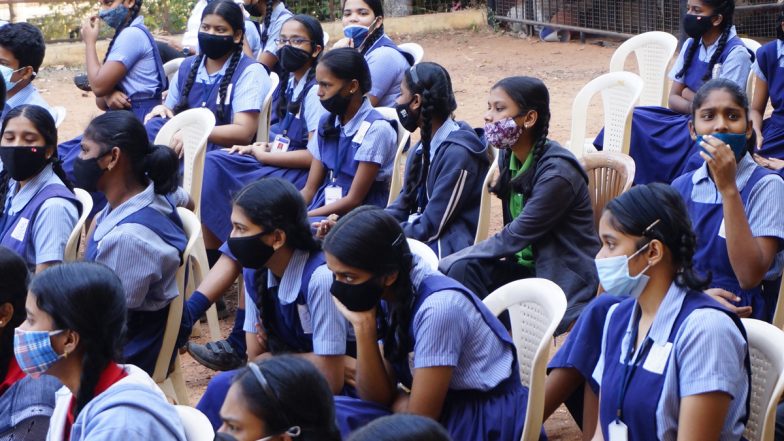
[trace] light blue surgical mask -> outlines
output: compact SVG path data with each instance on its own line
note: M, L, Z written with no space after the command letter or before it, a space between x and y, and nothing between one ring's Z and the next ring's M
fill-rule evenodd
M0 74L2 74L7 92L9 91L22 80L16 81L11 81L11 78L15 72L22 70L22 68L15 70L7 66L0 65Z
M119 28L125 21L128 15L129 10L124 4L120 3L119 5L113 8L107 10L103 10L99 12L99 18L103 20L107 25L115 29Z
M745 133L714 133L709 136L715 137L729 146L735 155L736 162L738 162L745 154L747 150L747 139ZM697 144L700 145L700 149L710 155L701 145L703 139L703 135L698 135L697 140Z
M602 286L607 293L620 296L627 295L634 298L638 298L649 281L649 277L644 274L650 267L650 263L637 275L632 277L629 273L629 269L628 262L648 247L649 243L628 257L624 255L595 259L595 264L597 269L599 280Z
M344 36L351 39L353 42L353 47L358 49L367 37L369 32L369 28L364 26L358 25L351 25L344 27Z

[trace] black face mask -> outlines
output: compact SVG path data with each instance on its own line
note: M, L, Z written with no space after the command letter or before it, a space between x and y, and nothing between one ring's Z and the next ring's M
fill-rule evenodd
M346 308L352 311L359 312L369 311L379 303L382 293L382 288L374 278L359 284L347 284L334 279L330 291Z
M269 233L263 232L255 235L243 237L230 237L227 242L229 249L237 260L244 268L257 269L264 267L275 251L274 248L262 242L260 238Z
M696 40L702 37L713 25L711 20L714 16L706 16L686 14L683 20L683 24L684 30L688 36Z
M250 16L255 17L261 17L264 15L260 9L258 5L258 3L254 4L243 4L244 9L247 11Z
M341 116L345 113L351 100L352 95L346 96L342 96L339 89L339 91L331 97L320 101L322 105L328 112Z
M414 132L418 127L419 115L412 112L409 107L413 100L406 104L397 104L395 107L397 114L399 120L401 124L406 130L410 132Z
M110 151L96 157L88 159L76 158L73 167L74 183L76 187L81 188L89 192L94 192L98 191L97 184L102 175L106 172L106 169L102 169L98 163L99 159L112 152Z
M209 58L214 59L218 59L226 55L233 50L236 46L233 35L215 35L203 32L198 32L198 39L200 50Z
M45 155L46 151L46 147L8 146L0 147L0 159L3 164L3 169L7 171L11 178L17 181L23 181L29 179L39 173L46 165L49 162Z
M288 72L293 72L303 67L311 58L312 54L302 49L288 45L284 45L278 52L278 57L282 68Z

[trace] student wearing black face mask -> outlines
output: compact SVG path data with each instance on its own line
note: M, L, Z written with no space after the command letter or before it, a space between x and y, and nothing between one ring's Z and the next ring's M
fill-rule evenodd
M204 9L198 38L201 54L185 59L173 79L164 103L155 107L144 119L150 140L154 139L161 127L177 113L192 108L207 108L215 114L216 124L208 139L208 151L221 147L230 147L236 144L249 144L257 132L259 114L263 100L270 88L271 83L263 66L242 52L245 23L241 7L232 1L218 0L209 3ZM181 157L183 144L181 134L176 133L169 144Z
M342 215L360 205L369 204L383 207L387 203L397 138L393 124L385 120L372 106L366 96L371 87L371 80L367 62L357 51L350 48L333 49L323 56L316 69L316 78L319 86L318 95L324 108L330 113L319 122L318 135L310 140L308 147L313 157L307 182L301 193L309 205L309 216L314 217L335 214Z
M0 160L2 167L0 174L0 200L3 204L0 208L0 244L10 248L23 257L31 271L39 272L47 267L62 261L67 241L78 218L81 207L73 193L73 188L62 169L57 154L57 132L54 121L46 109L33 105L22 105L11 110L2 122L2 139L0 143Z
M294 353L311 361L325 377L334 393L340 392L344 384L344 355L356 356L355 344L349 336L348 325L333 303L330 289L333 280L331 272L324 265L324 258L319 245L313 238L308 224L304 202L294 186L287 181L277 178L266 178L250 184L240 191L235 198L231 218L233 227L231 236L221 250L224 255L218 263L221 267L231 266L230 274L235 278L241 267L246 287L245 300L246 310L244 328L246 334L249 359L264 359L280 353ZM219 411L236 371L227 371L213 378L197 407L208 416L216 428L220 426ZM202 363L204 354L210 355L205 346L189 344L188 351ZM194 296L200 296L206 304L220 296L215 290L210 290L210 297L198 291ZM213 275L214 270L207 276L210 280L219 278L220 274ZM195 311L194 304L189 301L187 309ZM198 318L200 310L188 315Z

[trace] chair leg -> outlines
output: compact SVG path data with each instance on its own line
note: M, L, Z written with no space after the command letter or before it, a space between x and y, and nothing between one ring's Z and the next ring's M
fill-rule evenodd
M219 341L222 337L219 325L219 321L217 311L215 304L212 304L206 313L207 320L210 337L211 341Z
M173 372L172 372L167 380L172 385L174 394L179 405L190 405L186 385L181 367L181 361L179 355L177 355Z
M174 404L178 404L178 402L171 378L167 377L163 382L156 384L161 390L164 394L166 398L169 402Z

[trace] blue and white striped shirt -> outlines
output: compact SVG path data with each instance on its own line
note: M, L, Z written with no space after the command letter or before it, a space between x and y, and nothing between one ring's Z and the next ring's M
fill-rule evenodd
M748 77L751 67L751 57L745 46L740 45L733 48L719 68L717 78L723 78L731 80L745 90ZM676 79L675 75L682 69L684 64L686 51L689 44L683 44L682 48L673 67L669 73L669 77L672 81L683 83L684 78ZM718 47L718 38L714 43L706 47L700 39L698 54L699 60L708 63ZM730 31L728 39L738 36L734 25Z
M275 40L279 38L282 27L287 20L294 15L287 8L282 0L278 5L273 8L270 17L270 23L267 42L262 49L262 52L267 52L271 53L277 57L277 52L278 48ZM261 34L263 34L263 24L262 22Z
M784 41L776 39L775 42L777 48L777 52L778 68L784 68ZM766 82L768 81L767 76L759 65L757 58L752 65L752 69L758 78Z
M134 223L117 224L128 216L147 206L155 209L165 215L171 214L172 208L166 197L155 193L152 182L145 190L113 209L108 205L96 215L96 225L93 235L98 247L95 261L104 264L113 270L121 280L126 293L128 310L157 311L169 304L178 294L176 274L180 264L179 251L167 243L157 234L145 226Z
M40 94L35 86L31 82L11 97L7 98L5 106L2 112L2 116L0 120L4 119L8 112L14 108L24 105L36 105L42 107L50 113L56 121L56 116L53 110Z
M675 336L666 369L662 393L658 401L656 417L658 440L676 440L681 398L713 392L725 392L733 398L720 436L720 440L738 440L744 431L742 420L745 413L745 405L748 389L748 378L744 366L747 344L737 327L725 313L714 309L705 308L696 310L686 318ZM670 287L657 312L648 334L655 344L662 347L666 344L687 292L673 283ZM602 354L592 377L601 385L605 361L607 328L611 320L627 320L627 317L613 317L618 305L613 305L606 316L602 341ZM634 312L628 319L628 326L621 347L619 363L624 362L634 330L638 325L640 314L639 304L635 304ZM647 399L629 389L628 398L642 400ZM637 362L639 351L634 354L633 363Z
M300 322L306 334L312 334L314 355L342 355L346 353L346 344L348 332L350 325L334 304L330 290L334 277L325 264L317 268L313 273L308 284L306 304L298 306ZM308 251L295 250L284 272L283 277L279 279L268 269L267 288L278 286L278 298L282 305L288 305L296 301L300 291L303 272L310 254ZM243 328L245 332L256 334L259 311L246 289L245 296L246 313Z
M486 391L492 389L511 375L514 357L512 352L493 332L485 322L480 313L464 294L451 290L444 290L433 294L426 299L413 318L415 345L414 351L409 357L411 371L420 368L443 366L449 366L454 368L449 388L455 390L479 390ZM437 272L429 267L420 257L414 255L414 266L411 272L412 284L416 290L425 278Z

